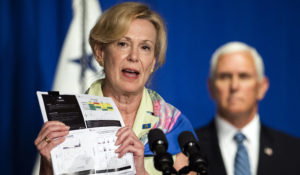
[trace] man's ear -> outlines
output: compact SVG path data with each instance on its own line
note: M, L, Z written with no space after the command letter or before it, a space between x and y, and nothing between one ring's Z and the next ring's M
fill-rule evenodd
M259 90L258 88L257 100L262 100L264 97L269 88L269 81L267 77L264 77L259 83L259 88L258 86Z
M208 88L210 97L212 98L210 99L215 99L214 92L215 91L214 88L214 80L212 78L208 78L207 83Z
M100 65L101 66L103 67L104 65L104 57L103 59L104 55L104 50L103 45L97 44L95 44L94 47L94 51L96 60Z

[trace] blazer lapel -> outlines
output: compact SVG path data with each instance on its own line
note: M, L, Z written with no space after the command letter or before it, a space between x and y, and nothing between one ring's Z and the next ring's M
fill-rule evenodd
M197 134L199 139L199 143L201 148L201 151L207 160L208 164L208 174L211 175L226 175L226 172L218 142L217 134L214 119L209 125L205 127L198 130L197 129Z
M274 150L273 145L274 147L274 142L271 135L266 127L262 125L261 128L260 135L260 139L259 158L258 167L257 171L257 175L276 174L276 168L274 168L274 153L275 155Z

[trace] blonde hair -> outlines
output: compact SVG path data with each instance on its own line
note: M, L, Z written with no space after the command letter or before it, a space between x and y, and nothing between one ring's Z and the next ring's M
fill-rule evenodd
M100 18L92 29L90 33L89 40L90 45L94 53L94 46L97 44L103 45L111 43L122 38L127 32L131 23L135 19L143 19L147 20L153 24L155 28L157 33L154 54L157 60L155 70L165 62L165 58L167 43L166 28L163 20L160 15L153 11L149 9L147 5L141 3L133 2L128 2L124 3L118 4L110 8L103 13Z

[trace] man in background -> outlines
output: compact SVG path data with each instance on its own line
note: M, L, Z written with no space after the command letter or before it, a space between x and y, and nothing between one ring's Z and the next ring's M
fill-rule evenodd
M229 42L216 50L211 59L210 72L210 76L208 82L209 90L211 97L215 102L217 111L214 120L207 125L196 130L201 150L206 157L208 162L208 174L211 175L274 175L300 175L300 140L283 133L267 127L261 123L258 111L258 102L263 99L269 87L269 83L264 73L264 65L261 57L256 50L244 43L238 42Z

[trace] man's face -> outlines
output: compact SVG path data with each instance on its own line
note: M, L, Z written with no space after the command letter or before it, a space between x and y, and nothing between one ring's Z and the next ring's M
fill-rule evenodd
M221 55L217 64L216 69L215 76L210 80L209 85L212 98L214 99L217 105L217 109L219 114L224 117L228 117L241 116L241 115L250 117L257 112L257 102L263 98L268 88L268 82L266 78L260 81L258 79L257 73L254 62L250 53L245 51L235 52Z

